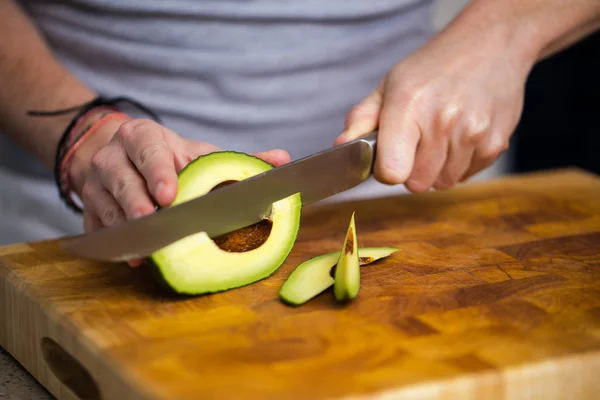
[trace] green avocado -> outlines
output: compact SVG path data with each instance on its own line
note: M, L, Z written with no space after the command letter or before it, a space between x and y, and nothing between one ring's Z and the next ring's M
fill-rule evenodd
M355 215L353 212L351 218L349 225L335 271L334 282L334 293L336 300L340 301L353 300L358 294L360 286L360 269L355 222Z
M285 262L295 243L300 225L302 202L300 194L294 194L273 204L269 218L251 226L243 228L217 238L212 239L204 232L199 232L179 240L153 253L149 258L150 263L158 270L159 280L177 293L193 295L219 292L247 285L266 278L272 274ZM203 195L221 186L246 179L272 169L272 165L256 157L243 153L228 151L219 151L200 156L187 165L178 175L178 192L172 206Z
M332 286L336 282L332 276L332 271L340 257L340 251L336 251L314 257L298 265L292 272L281 287L279 293L280 299L286 303L293 305L300 305L308 301ZM359 248L358 252L360 265L366 265L389 256L401 249L390 247L367 247L365 248Z

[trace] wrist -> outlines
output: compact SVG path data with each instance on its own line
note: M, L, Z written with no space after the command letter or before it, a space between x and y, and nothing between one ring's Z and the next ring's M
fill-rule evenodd
M478 26L482 30L494 30L501 31L508 40L509 49L524 66L532 66L539 61L561 50L580 39L600 28L600 3L596 0L569 1L559 0L551 0L542 2L538 0L506 0L502 1L474 0L459 14L460 25Z
M488 61L495 62L505 62L508 67L525 79L534 65L538 60L545 43L539 27L540 23L539 18L531 2L500 1L474 0L467 6L458 15L441 33L444 38L443 45L451 48L456 47L456 43L465 43L482 63ZM465 49L458 49L457 55L459 56ZM498 66L500 72L503 66Z

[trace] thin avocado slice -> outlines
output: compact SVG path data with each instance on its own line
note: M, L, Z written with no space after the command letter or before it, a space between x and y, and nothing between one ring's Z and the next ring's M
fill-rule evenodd
M270 276L284 263L293 247L299 230L302 200L299 193L273 203L269 219L216 238L212 239L204 232L195 233L154 252L149 258L150 264L156 268L160 281L176 292L193 295L218 292L247 285ZM201 156L189 163L180 173L178 178L179 186L177 195L173 205L201 196L221 186L246 179L272 169L272 165L259 158L243 153L228 151L220 151Z
M314 257L298 265L292 272L283 284L279 292L280 299L285 302L292 305L300 305L308 301L332 286L335 282L331 274L331 270L336 264L340 255L340 251L336 251ZM359 261L361 266L369 264L386 257L400 250L399 248L389 247L367 247L358 249Z
M335 272L334 281L334 292L335 298L339 301L345 301L354 299L358 294L360 286L360 267L355 222L355 214L353 211L347 232L338 261Z

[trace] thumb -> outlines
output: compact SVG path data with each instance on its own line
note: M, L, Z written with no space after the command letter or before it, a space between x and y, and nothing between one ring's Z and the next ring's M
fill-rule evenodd
M334 140L334 146L356 139L375 130L378 126L382 103L382 84L361 102L357 105L353 107L346 117L344 132Z

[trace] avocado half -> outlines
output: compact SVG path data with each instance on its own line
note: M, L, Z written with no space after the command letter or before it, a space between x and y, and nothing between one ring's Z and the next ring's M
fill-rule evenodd
M149 258L150 264L156 268L160 281L176 292L193 295L218 292L247 285L266 278L272 274L285 262L295 243L299 231L302 203L300 194L295 194L273 203L270 217L258 223L212 239L204 232L199 232L179 240L153 253ZM229 151L220 151L201 156L192 161L178 175L178 192L172 206L200 196L225 185L246 179L272 169L272 165L261 159L244 153Z

